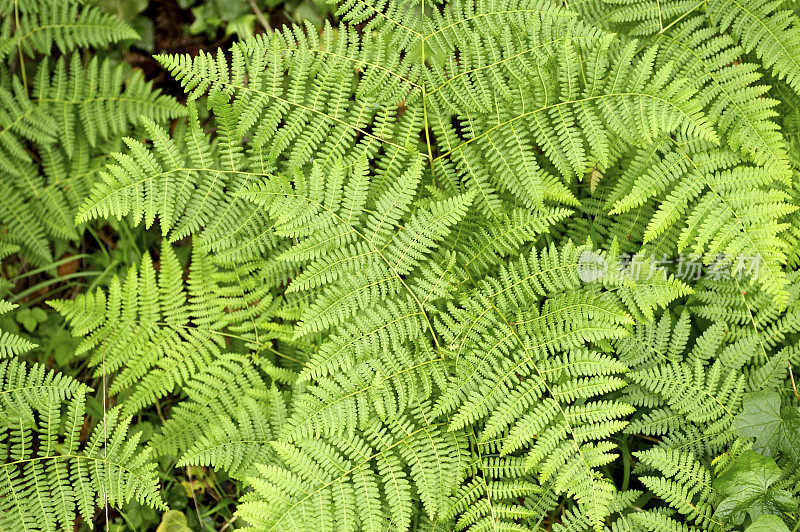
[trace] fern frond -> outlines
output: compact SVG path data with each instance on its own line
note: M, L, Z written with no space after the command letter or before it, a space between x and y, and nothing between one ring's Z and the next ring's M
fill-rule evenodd
M202 132L195 108L189 106L189 124L183 130L183 138L180 145L168 137L165 131L152 121L144 120L144 126L152 138L154 148L151 152L135 139L124 139L131 154L114 154L115 164L109 165L101 175L103 181L97 184L77 214L76 223L82 223L99 216L115 216L119 219L130 214L135 225L143 220L147 228L158 218L164 233L169 232L179 221L187 233L196 230L198 225L208 223L210 213L218 206L228 204L221 199L222 189L235 183L238 166L220 166L221 162L211 155L217 152ZM198 175L210 175L209 179L198 180Z
M741 40L742 46L746 52L754 52L766 67L772 69L777 78L783 79L797 92L800 88L800 28L797 15L785 7L782 1L735 0L711 0L708 5L709 15L722 32L729 30L735 36Z
M616 199L611 209L612 214L627 212L655 198L660 203L643 236L645 243L653 242L677 222L681 231L678 241L678 251L689 250L693 256L701 256L704 264L723 269L730 276L739 261L759 261L760 267L745 282L757 282L780 303L786 303L788 280L779 267L786 259L783 243L779 236L785 226L780 219L796 210L788 201L788 195L776 188L776 174L765 168L737 164L737 158L728 150L710 150L708 145L681 144L668 136L649 149L639 151L634 160L645 164L632 164L620 178L612 197Z
M32 164L32 160L25 146L26 141L42 145L53 144L57 138L53 135L56 128L55 121L45 112L45 108L29 98L21 82L15 76L9 83L7 79L2 79L0 85L0 170L9 175L16 176L20 173L18 167L20 163Z
M423 24L417 12L418 5L412 0L379 0L375 1L355 0L336 0L335 3L339 4L336 14L351 24L364 23L366 32L373 32L377 34L391 34L393 38L390 44L393 48L404 49L410 49L416 46L419 38L423 37Z
M72 300L52 300L48 302L72 324L73 335L87 335L75 352L79 355L92 352L89 362L97 371L116 374L109 389L113 395L124 390L130 394L123 407L126 413L134 413L176 388L180 388L193 380L192 376L222 356L226 348L226 328L233 324L244 324L246 330L236 335L245 339L258 349L262 346L257 325L263 312L270 312L269 299L262 300L258 306L245 312L226 312L239 309L247 295L241 292L227 298L220 277L209 264L209 259L197 251L193 256L186 288L182 279L184 270L172 248L168 245L162 247L158 274L150 257L144 256L140 268L130 268L125 279L115 277L111 280L108 294L99 289L93 294L83 294Z
M696 2L688 0L603 0L612 6L608 17L610 22L620 24L630 29L632 35L643 35L663 33L688 15L702 16L720 34L730 33L738 40L746 53L754 52L766 67L772 69L777 78L785 79L796 91L800 85L800 63L797 59L800 55L800 29L797 24L797 15L779 0L764 1L756 0L715 0L708 2Z
M695 81L698 97L709 118L725 135L728 145L734 150L743 154L757 165L766 167L779 174L788 171L788 157L786 144L779 132L775 119L777 115L775 108L778 101L767 96L768 86L762 82L757 63L742 62L739 58L746 52L728 35L722 34L706 25L702 17L692 17L658 39L665 43L663 59L678 62L681 76Z
M239 404L233 416L220 416L210 423L207 430L203 431L204 435L183 454L178 464L180 466L192 465L209 466L225 471L233 478L242 479L257 475L256 464L265 464L276 460L276 455L269 442L278 440L287 417L285 400L282 393L277 388L273 387L258 394L254 393L239 399Z
M476 193L486 214L497 216L499 191L506 190L530 208L540 207L545 199L575 204L575 197L547 171L551 165L568 184L596 168L603 170L611 164L612 154L626 144L636 146L676 131L715 143L719 139L694 98L694 91L670 62L654 67L659 50L651 47L640 60L634 60L636 43L622 47L606 34L589 34L585 50L571 38L582 30L581 26L569 25L552 28L543 22L542 37L533 32L526 44L539 53L527 83L513 87L507 100L501 102L495 94L490 101L450 104L459 101L451 92L459 89L457 85L432 97L437 106L432 118L438 142L446 146L446 151L433 162L444 165L443 158L449 158L460 176ZM502 190L492 187L489 172L500 176ZM533 146L539 146L549 163L543 167ZM460 136L447 117L454 113L460 123ZM582 75L573 65L584 62L591 76ZM476 81L479 87L493 82L497 76L486 72L490 79ZM460 89L460 94L480 93L475 86ZM566 34L553 43L551 35L553 31ZM466 72L480 71L465 62ZM445 77L459 78L458 71Z
M460 481L466 465L465 441L463 437L446 431L440 424L429 425L416 417L396 419L386 425L375 422L365 428L362 436L352 435L300 441L296 444L274 443L273 447L281 459L282 464L259 466L260 475L249 480L254 490L239 507L238 514L256 529L318 530L321 525L336 530L383 530L387 527L399 530L408 529L412 515L412 493L416 493L421 503L414 509L435 518L445 507L447 499Z
M101 61L95 57L84 67L78 54L73 54L68 60L61 56L51 68L46 57L40 64L34 80L33 97L54 120L63 135L59 138L68 158L72 157L80 138L85 138L92 147L112 136L118 136L128 132L131 126L138 126L143 116L158 123L183 115L184 109L173 98L165 96L153 88L152 82L146 82L140 72L131 73L125 64L108 59Z
M205 53L195 57L159 56L159 60L182 83L192 99L208 91L210 99L231 97L238 114L237 135L241 136L253 128L254 146L269 165L283 151L291 147L286 156L292 165L299 166L313 156L330 164L335 156L347 153L351 156L363 153L373 153L380 144L403 150L406 142L393 139L392 126L397 120L387 115L403 100L408 106L419 94L416 69L406 60L402 59L398 50L367 32L363 38L347 27L335 33L328 26L319 37L309 26L306 31L285 31L257 37L232 48L231 64L221 55L215 58ZM366 142L355 142L355 133L364 135ZM289 75L290 83L284 84L283 75ZM301 137L303 142L291 142Z
M787 376L800 355L793 344L800 329L798 277L785 266L800 255L794 173L800 166L800 106L790 58L763 59L762 54L796 47L794 17L782 1L587 0L582 2L502 0L409 1L335 0L339 27L288 26L211 53L157 56L188 94L187 120L161 128L155 100L146 99L154 115L114 153L78 209L76 224L116 216L150 234L157 220L163 241L158 261L147 257L104 289L52 304L64 314L96 371L102 359L124 412L135 413L168 393L175 398L151 448L181 464L219 468L249 488L238 507L239 521L256 530L490 530L619 531L717 529L711 470L737 451L730 428L746 392L771 387L788 390ZM47 173L68 175L74 163L123 130L90 122L76 130L73 148L8 127L22 155L34 143ZM56 229L27 229L46 212L60 226L81 193L65 202L53 194L46 209L17 214L13 243L40 242L42 258ZM688 279L680 275L690 254L704 269L728 278ZM63 123L81 122L81 115L55 104L42 97L29 103L58 111ZM42 84L73 83L64 60ZM170 246L180 242L193 248L188 270ZM735 270L748 257L761 265L741 278ZM6 104L13 118L25 113L23 99ZM112 71L89 63L100 84Z
M121 21L92 7L69 1L36 0L21 7L18 2L4 2L0 9L9 14L0 27L0 36L15 30L11 38L0 37L0 57L9 49L19 48L19 57L41 53L47 54L32 71L30 88L24 72L28 68L24 60L20 66L22 76L0 76L0 170L3 174L4 193L0 222L8 240L21 246L24 257L33 264L44 265L53 261L47 240L53 240L56 247L79 236L74 223L75 209L84 199L97 167L105 163L104 151L118 149L116 136L132 132L139 124L140 115L163 121L183 114L183 109L173 98L162 95L137 72L132 74L126 64L115 60L91 58L84 65L82 55L76 52L70 57L48 57L54 41L64 53L79 47L91 46L136 36Z
M639 476L642 483L656 495L689 519L704 527L714 524L719 525L712 517L715 499L712 489L710 472L696 460L693 454L655 446L651 450L634 453L640 461L640 469L659 471L664 476Z
M535 530L534 524L540 522L548 510L555 506L556 500L549 486L542 487L526 470L524 459L519 457L501 456L494 452L491 443L478 446L468 471L467 478L452 496L448 509L439 519L438 524L445 525L452 524L454 530L476 531L481 530L502 530L518 532Z
M36 347L36 344L29 341L14 334L4 331L0 331L0 359L14 357ZM0 314L4 314L12 310L18 306L4 300L0 300Z
M121 418L118 408L110 410L94 428L85 442L81 441L80 434L84 421L86 387L66 376L49 371L38 365L28 368L24 364L12 360L0 362L0 378L3 415L0 428L4 443L0 446L1 474L3 479L0 483L0 527L10 530L29 529L54 530L72 528L77 514L91 524L96 506L107 504L119 508L132 499L161 511L167 508L160 498L155 463L151 461L151 451L139 449L140 433L129 434L130 418Z
M138 39L138 34L116 17L105 13L95 6L86 6L74 1L50 0L39 0L24 2L25 6L19 10L19 24L15 23L14 11L17 3L13 0L4 0L0 7L4 20L0 27L0 59L4 59L17 48L27 56L32 57L38 54L47 54L54 45L63 53L69 52L78 47L100 47L120 41Z
M742 397L747 388L745 376L741 370L750 359L740 357L737 349L743 346L734 344L723 348L723 326L718 324L707 329L704 335L698 338L689 353L682 355L688 334L688 317L685 313L672 332L668 316L662 317L658 327L648 326L650 337L642 346L647 352L636 355L642 368L627 374L632 385L626 393L628 402L640 408L640 414L626 431L665 436L671 446L692 451L701 456L719 449L734 438L729 429L734 417L741 407ZM622 339L622 346L635 349L635 341ZM746 357L750 357L752 345L743 352ZM667 343L670 337L675 344ZM657 338L657 343L650 343Z
M435 414L452 413L449 429L454 430L485 420L486 426L478 440L487 441L503 435L503 454L525 449L528 467L538 474L540 481L553 480L555 493L575 497L593 525L598 527L608 514L615 488L595 469L615 458L611 451L616 446L605 438L626 426L623 418L632 412L631 408L619 402L599 399L605 394L624 386L624 381L613 374L626 371L626 367L603 355L581 349L585 344L626 336L630 318L613 301L590 291L578 290L577 258L581 250L567 247L562 254L553 248L513 264L499 276L503 283L486 281L480 292L462 303L462 308L451 310L448 345L455 351L454 376L437 403ZM575 293L557 295L572 284ZM583 406L573 406L574 401L585 402Z
M153 449L162 454L179 454L192 448L204 435L213 438L211 428L222 419L235 417L239 409L239 400L246 396L248 391L260 391L265 390L264 376L255 366L248 356L229 353L219 357L193 376L185 387L186 400L180 403L172 410L170 418L163 424L161 433L154 436L152 442Z

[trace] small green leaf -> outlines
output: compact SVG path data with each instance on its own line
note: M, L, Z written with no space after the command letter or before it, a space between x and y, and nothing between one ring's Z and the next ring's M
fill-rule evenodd
M47 315L45 311L38 308L32 309L23 309L19 310L16 316L16 320L29 332L33 332L39 324L47 320Z
M155 532L187 532L191 531L187 524L187 520L184 513L176 510L170 510L163 514L161 522Z
M754 520L752 524L745 529L745 532L789 532L789 528L779 516L763 514Z
M732 524L741 525L747 513L754 522L759 515L766 514L780 515L797 507L797 503L788 491L770 487L782 478L783 472L773 459L751 451L745 451L733 465L714 481L713 488L724 497L714 513L715 517Z

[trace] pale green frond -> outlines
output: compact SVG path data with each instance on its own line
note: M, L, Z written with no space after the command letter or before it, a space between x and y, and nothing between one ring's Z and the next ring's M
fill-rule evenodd
M0 446L0 479L0 509L3 515L0 524L4 530L36 529L51 530L71 528L78 515L91 524L96 507L106 504L119 509L132 499L158 510L167 510L158 490L158 480L151 450L142 450L139 444L141 433L129 433L130 418L120 418L119 408L108 411L100 422L95 425L85 442L81 440L80 433L84 423L85 404L88 388L69 377L50 371L39 365L29 368L24 364L11 360L0 363L0 395L3 415L0 428L4 443Z
M19 336L5 331L0 331L0 359L14 357L36 347L35 344ZM14 309L19 306L4 300L0 300L0 314L4 314Z

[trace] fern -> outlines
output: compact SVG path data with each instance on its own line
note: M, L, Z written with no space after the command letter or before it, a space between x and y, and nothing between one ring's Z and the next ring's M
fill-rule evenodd
M145 82L140 72L130 72L124 63L117 64L107 59L101 62L94 56L85 67L81 64L79 56L73 53L69 59L69 67L64 56L59 57L51 71L47 58L39 64L33 87L34 98L47 114L53 117L59 130L66 134L61 139L66 156L72 158L79 142L88 142L93 148L110 138L119 136L128 131L130 126L139 124L143 116L160 122L181 115L183 111L172 98L165 96L154 90L151 82Z
M796 91L800 82L800 65L797 61L800 38L794 14L780 1L761 2L753 0L715 0L708 2L693 2L686 0L670 0L660 3L655 0L602 0L608 4L620 6L611 9L611 21L633 26L632 34L643 35L665 32L681 19L687 16L704 16L720 35L729 31L741 44L746 53L754 52L766 68L772 69L777 78L785 79Z
M9 76L6 69L0 77L0 169L3 173L4 191L0 216L4 240L20 246L29 260L38 265L44 265L53 259L49 241L63 242L76 240L80 232L74 222L75 210L89 190L93 175L102 166L106 151L117 149L119 135L134 131L141 117L162 121L182 115L184 110L172 98L162 95L138 73L133 73L125 64L108 58L102 61L94 57L84 63L79 52L80 48L96 47L137 37L135 32L117 19L91 6L84 6L72 1L37 0L30 2L4 1L0 9L4 16L0 31L0 59L20 61L17 75ZM29 79L26 75L28 57L36 58L44 54ZM51 56L54 46L62 53L73 52L69 55Z
M764 83L757 63L737 61L746 52L728 34L721 34L706 25L701 17L694 17L675 27L673 31L665 33L660 38L665 47L664 57L678 62L685 77L696 80L698 94L709 114L709 119L724 132L728 145L758 165L767 167L778 173L786 172L788 161L787 144L778 131L776 106L778 100L758 97L767 94L769 86Z
M634 337L620 340L620 347L627 355L629 364L636 369L630 373L630 385L626 393L626 400L638 408L637 415L626 430L631 433L662 437L673 448L692 451L699 457L713 456L733 439L730 427L739 411L743 394L751 389L748 385L747 370L758 368L758 363L750 360L755 346L751 339L733 341L727 338L724 324L717 323L709 327L689 346L690 326L689 314L684 312L675 323L666 312L657 323L642 326Z
M499 456L497 452L497 441L476 446L472 464L466 474L466 479L452 497L448 509L439 521L433 521L436 526L447 522L454 523L454 529L461 530L500 529L505 530L531 530L518 523L527 521L536 522L541 521L547 509L553 506L555 496L549 486L541 487L527 471L522 457Z
M90 364L104 371L119 373L109 388L112 393L133 387L129 409L149 404L163 394L184 383L188 375L203 367L220 354L225 338L216 333L224 327L222 302L207 299L203 293L189 294L194 299L188 301L182 285L182 270L177 257L168 246L162 252L158 277L149 258L144 258L140 271L131 267L124 281L115 277L111 282L108 296L101 289L93 294L85 294L73 300L54 300L49 303L69 320L76 335L87 336L77 350L78 355L94 350ZM189 286L204 286L193 276ZM195 312L186 312L188 303Z
M35 347L37 345L17 335L0 330L0 359L12 357L23 353ZM0 314L4 314L16 308L18 306L4 300L0 300Z
M664 476L644 475L639 477L643 484L656 495L689 519L704 527L711 525L723 526L712 517L715 498L712 490L711 473L699 463L691 453L686 453L667 448L656 448L638 453L642 469L659 472ZM639 516L637 520L652 520L658 522L656 514L648 517Z
M77 2L61 2L57 0L37 0L33 2L17 2L13 0L4 0L0 12L4 20L0 28L0 58L7 58L17 47L22 55L32 56L38 53L47 55L54 45L63 53L71 51L79 47L99 47L123 40L137 38L138 34L115 17L104 13L94 6L81 7Z
M117 22L86 6L47 9L48 1L3 8L22 22L2 25L1 57L33 61L59 47L59 58L42 59L29 81L16 74L0 77L0 167L10 184L1 216L9 242L46 269L59 242L75 241L85 227L112 219L141 233L148 252L82 294L48 301L81 340L75 353L118 405L103 418L122 427L108 441L125 440L127 415L159 413L159 426L140 455L135 437L115 451L133 457L140 475L110 496L115 504L134 498L157 508L149 455L168 463L222 470L243 489L236 522L250 530L719 530L760 519L756 503L741 509L729 494L744 472L767 476L780 497L770 508L790 508L798 494L785 470L796 470L791 452L756 460L733 428L752 392L777 394L780 412L794 412L798 331L798 189L793 177L800 168L797 16L780 1L588 0L584 2L335 0L337 26L289 25L216 51L155 57L184 89L188 102L182 107L110 59L82 59L76 48L132 38ZM80 418L84 389L64 377L50 377L65 388L50 399L60 420L62 401ZM29 402L29 429L49 443L61 424L42 421L40 403ZM74 518L75 509L47 506L36 526L55 528ZM3 335L3 365L29 345ZM29 33L25 25L49 17L63 29ZM22 471L14 480L27 491L38 476ZM681 274L690 261L708 274L694 279ZM759 269L744 271L741 261L758 259ZM64 126L63 143L52 133Z
M270 442L278 440L287 417L287 408L283 394L275 386L267 390L257 391L251 390L245 398L240 401L233 416L220 415L182 457L179 465L211 465L228 472L234 478L243 480L257 475L256 465L269 463L277 458Z
M83 441L81 431L84 422L85 396L89 389L73 379L47 370L39 364L29 367L14 360L0 361L0 378L3 416L0 431L4 442L0 449L3 466L0 487L1 528L5 530L52 530L72 527L78 514L87 522L91 524L95 508L107 504L118 507L133 499L157 509L167 508L159 496L155 462L150 461L151 451L138 448L140 433L129 434L130 418L121 418L118 409L111 410Z
M592 524L598 524L607 516L614 490L613 484L599 474L596 469L614 459L613 444L605 438L626 426L623 418L632 412L625 404L602 399L603 395L624 386L625 381L613 374L626 372L626 367L600 353L583 349L584 342L601 342L626 335L631 320L610 293L587 291L561 295L560 290L578 289L577 260L580 248L568 247L562 255L555 248L521 261L499 275L503 285L486 282L484 288L451 313L455 319L447 325L446 339L454 352L454 378L439 400L435 414L452 413L450 425L452 431L485 420L485 427L479 434L479 442L501 438L503 455L528 448L526 465L538 473L541 482L555 477L553 489L558 493L574 496Z
M277 527L298 530L318 530L320 526L347 528L362 530L407 529L412 519L411 506L412 494L421 500L429 516L437 515L442 498L451 492L460 478L466 460L463 437L446 432L440 424L427 425L419 419L400 417L385 427L380 423L368 424L362 436L332 436L323 440L304 440L293 444L273 443L283 467L276 465L258 467L260 475L251 479L254 489L253 495L245 498L240 508L241 515L257 528Z

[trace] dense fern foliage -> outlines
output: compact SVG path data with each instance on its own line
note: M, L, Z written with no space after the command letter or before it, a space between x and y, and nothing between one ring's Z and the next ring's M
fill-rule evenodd
M18 245L24 257L33 264L43 266L53 261L52 243L58 252L64 244L78 239L79 231L74 222L76 209L94 181L108 154L120 147L119 136L133 133L144 117L162 121L182 115L183 111L174 99L162 95L126 64L114 58L82 55L75 49L99 47L137 37L136 33L117 19L93 7L58 0L29 2L5 0L0 4L0 59L17 69L12 76L5 67L0 74L0 167L3 174L3 189L0 219L4 228L2 240Z
M225 527L272 531L499 530L604 531L797 530L800 525L800 349L800 143L800 20L792 2L752 0L536 0L329 0L334 12L322 25L289 24L211 52L156 55L157 61L184 90L185 105L162 93L102 47L138 37L117 18L82 3L6 0L0 7L0 57L7 67L0 77L0 251L17 269L0 288L29 313L16 318L23 326L56 311L76 339L61 369L22 333L0 332L0 530L59 530L102 522L98 515L133 504L165 511L166 479L173 468L217 471L238 488L237 510ZM19 280L43 274L56 286L84 273L98 279L39 298ZM79 272L61 272L93 240L108 257ZM128 245L106 251L107 233ZM0 312L23 312L3 301Z

